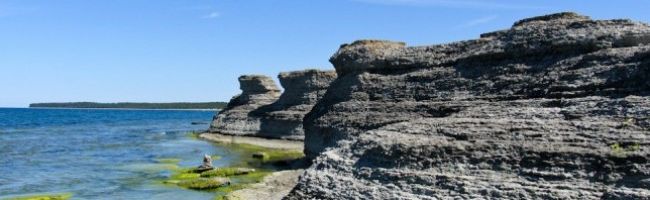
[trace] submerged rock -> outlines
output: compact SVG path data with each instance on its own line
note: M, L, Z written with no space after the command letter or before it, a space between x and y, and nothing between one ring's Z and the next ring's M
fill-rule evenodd
M595 20L573 13L560 13L521 20L510 29L483 34L479 39L432 46L408 47L400 42L369 40L344 45L331 58L339 77L333 82L325 95L305 118L305 153L313 162L286 199L470 199L474 198L517 199L650 199L648 183L650 179L650 38L650 25L628 20Z
M273 80L270 77L257 75L240 76L239 79L240 87L242 93L232 98L226 107L215 116L209 130L209 132L231 135L255 135L260 132L261 122L260 116L251 115L252 112L262 106L270 104L276 101L280 95L280 91Z
M278 98L279 91L276 87L271 79L267 77L255 79L260 81L252 83L250 81L244 82L240 81L243 93L240 96L233 98L226 109L218 114L215 118L209 132L231 135L240 135L282 139L301 140L305 137L302 126L302 120L305 114L310 111L313 106L325 93L329 85L336 77L336 73L332 71L306 70L300 71L281 73L278 77L285 90ZM240 99L244 96L251 96L245 94L259 94L265 98L256 98L252 101L244 101Z
M8 198L6 199L15 200L66 200L70 199L73 195L72 193L63 193L59 194L41 194L33 195L21 196L17 196Z

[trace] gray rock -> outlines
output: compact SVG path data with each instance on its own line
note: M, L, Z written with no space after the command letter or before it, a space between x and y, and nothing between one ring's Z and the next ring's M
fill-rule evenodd
M261 121L259 116L250 115L250 113L262 106L271 104L276 101L280 95L280 91L273 80L269 77L257 75L240 76L239 79L240 87L242 93L232 98L226 107L215 116L209 130L209 132L231 135L254 135L260 132Z
M592 20L574 13L561 13L521 20L510 29L484 34L479 39L434 46L408 47L399 42L359 41L344 46L330 59L339 75L322 98L305 117L305 154L314 161L285 199L649 199L650 157L650 25L628 20Z
M246 76L240 79L242 94L234 98L225 109L216 116L211 127L210 132L232 135L241 135L283 139L298 140L305 139L302 124L302 119L325 93L329 85L336 77L336 73L332 71L306 70L282 73L278 77L285 90L278 98L279 92L271 78L258 76L252 77Z
M306 70L281 73L278 76L281 84L285 90L277 101L267 106L262 107L256 111L258 116L263 116L261 127L262 131L257 136L269 138L275 138L295 140L304 140L304 135L303 126L302 126L304 115L309 112L312 108L325 93L331 82L336 79L337 74L333 71Z
M199 173L207 171L214 169L213 165L212 164L212 157L206 154L205 154L203 158L202 165L198 166L197 168L193 170L194 172Z

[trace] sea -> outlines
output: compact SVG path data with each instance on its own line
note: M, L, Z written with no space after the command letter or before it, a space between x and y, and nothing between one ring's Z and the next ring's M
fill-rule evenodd
M21 108L0 108L0 199L10 199L18 196L67 193L72 194L72 199L213 199L214 193L188 190L164 184L160 181L170 176L170 164L161 163L161 160L180 159L180 167L200 166L204 154L221 155L221 159L215 161L215 166L226 166L238 156L219 146L197 139L191 132L207 129L215 111L187 110L130 110L108 109L43 109Z

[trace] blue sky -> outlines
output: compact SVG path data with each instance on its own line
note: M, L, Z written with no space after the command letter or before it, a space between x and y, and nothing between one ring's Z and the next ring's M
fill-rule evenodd
M425 45L477 38L480 33L508 28L516 19L562 11L576 11L597 19L624 18L650 22L650 1L644 0L631 1L563 0L530 1L432 0L115 0L0 0L0 107L24 107L33 102L66 102L70 101L131 102L226 101L239 92L237 78L240 74L262 74L275 77L278 72L310 68L333 69L327 59L341 44L364 38L406 41L410 45Z

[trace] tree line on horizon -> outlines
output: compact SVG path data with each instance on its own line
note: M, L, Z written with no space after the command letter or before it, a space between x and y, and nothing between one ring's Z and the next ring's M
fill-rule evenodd
M185 102L163 103L133 103L129 102L113 103L82 102L67 102L65 103L33 103L28 106L31 108L109 108L142 109L223 109L227 104L227 102Z

